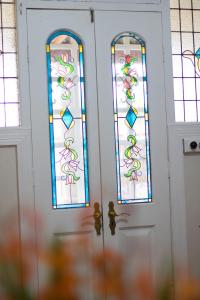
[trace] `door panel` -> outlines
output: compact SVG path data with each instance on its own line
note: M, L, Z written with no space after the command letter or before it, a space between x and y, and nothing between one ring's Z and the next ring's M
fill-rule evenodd
M28 10L27 16L28 24L28 37L32 132L33 160L35 187L35 202L36 212L42 215L46 223L45 238L54 236L66 240L72 240L76 237L89 237L92 242L86 250L92 253L104 247L119 251L126 259L128 275L142 269L148 270L155 279L160 265L165 259L171 260L171 252L169 194L166 123L164 73L162 49L162 25L161 14L154 12L116 12L95 11L95 23L91 23L90 11L50 10ZM51 180L51 170L49 141L48 98L47 71L45 46L49 35L58 30L71 31L78 35L83 42L85 65L85 82L87 121L88 151L89 163L89 184L90 208L76 208L52 209ZM142 37L146 44L148 97L150 122L151 168L153 197L152 202L118 205L115 146L112 76L111 43L116 36L125 32L132 32ZM94 227L94 223L92 219L94 202L101 204L103 212L103 235L97 236ZM121 216L116 216L116 225L115 234L111 234L108 214L109 204L113 200L115 212ZM94 298L91 293L91 289L86 286L82 299ZM84 215L85 219L80 222L80 215Z
M28 10L29 46L29 62L31 89L31 111L32 127L33 149L33 154L35 177L36 209L41 210L48 218L55 218L54 222L49 222L50 232L62 232L66 230L70 232L76 229L78 222L75 222L79 216L81 209L66 209L52 210L51 181L49 135L48 112L48 100L47 71L45 47L48 37L57 30L65 28L77 33L81 37L84 44L85 54L85 62L86 84L85 82L86 94L87 118L90 125L87 130L88 132L88 149L90 164L89 168L90 184L90 190L91 206L93 201L100 201L100 184L99 165L98 134L96 94L95 72L94 47L94 38L93 27L90 22L90 16L89 12L70 11L66 20L66 11L48 11ZM87 208L89 214L94 212ZM79 22L76 21L78 18Z
M45 226L44 238L48 239L55 236L61 239L68 240L85 237L90 239L93 245L89 245L85 252L89 251L95 247L101 250L103 241L101 236L97 236L94 226L93 217L93 208L94 202L101 202L101 194L98 134L96 80L95 82L96 71L94 45L94 27L90 21L90 11L84 11L28 10L27 16L28 26L29 60L30 83L31 105L32 139L35 194L35 204L36 212L43 218ZM52 209L50 145L49 128L48 93L48 84L46 54L46 45L48 37L57 30L65 30L72 31L80 37L83 43L85 64L85 73L86 79L85 83L86 103L88 126L87 130L88 142L89 170L89 179L90 189L89 193L90 201L90 207L81 208ZM87 286L83 299L88 299L90 290ZM39 234L40 228L36 228Z
M167 144L165 100L164 73L162 47L162 22L160 13L148 12L99 12L95 13L97 64L97 69L100 133L100 142L102 185L102 198L104 221L104 228L108 229L104 231L105 245L114 248L123 253L129 252L128 260L134 259L144 251L143 259L149 257L152 275L155 275L155 271L164 259L170 260L170 247L171 243L170 234L169 182L168 177ZM116 163L115 154L114 133L113 93L112 86L111 43L115 37L124 32L130 32L140 36L145 41L146 47L147 71L147 95L149 104L150 134L151 169L152 181L152 192L153 198L151 203L146 203L118 205L117 198ZM117 222L116 227L116 234L112 236L109 229L108 210L109 201L114 201L117 214L128 213L122 217L116 217ZM158 244L163 247L157 247Z

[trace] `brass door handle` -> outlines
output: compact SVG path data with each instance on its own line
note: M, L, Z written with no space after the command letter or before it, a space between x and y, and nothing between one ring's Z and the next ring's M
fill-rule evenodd
M101 235L102 223L102 214L100 210L100 206L98 202L95 202L94 205L94 212L93 217L95 222L94 226L95 224L95 228L97 235Z
M112 201L110 201L108 206L109 208L108 214L109 220L109 226L111 231L111 235L115 235L116 222L115 219L117 216L125 215L130 216L128 213L123 213L117 214L114 208L114 202Z
M100 210L100 206L98 202L95 202L94 205L94 213L91 215L90 215L83 217L84 222L81 223L81 226L87 225L91 225L91 224L91 223L84 221L91 218L95 219L94 220L94 224L92 224L93 226L94 225L97 235L101 235L102 223L102 212Z

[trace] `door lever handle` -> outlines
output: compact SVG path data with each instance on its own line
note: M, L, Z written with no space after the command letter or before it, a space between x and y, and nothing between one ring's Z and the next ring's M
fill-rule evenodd
M114 202L112 201L110 201L108 206L109 208L108 214L109 220L109 226L111 231L111 235L115 235L115 233L116 223L115 218L119 216L124 215L131 216L127 213L123 213L117 214L114 207Z
M102 214L100 210L100 206L98 202L95 202L94 205L94 210L93 217L95 222L94 226L95 224L95 228L97 235L101 235L102 223Z
M94 225L97 235L101 235L102 223L102 216L103 216L101 211L100 210L100 206L98 202L95 202L94 205L94 213L91 215L86 216L82 219L84 220L92 218L94 219L94 224L91 225ZM85 221L81 223L81 226L87 225L92 223L85 222Z
M109 220L109 226L111 231L111 235L115 235L115 231L116 225L115 217L119 215L115 212L114 206L114 202L112 201L110 201L108 206L109 208L108 214Z

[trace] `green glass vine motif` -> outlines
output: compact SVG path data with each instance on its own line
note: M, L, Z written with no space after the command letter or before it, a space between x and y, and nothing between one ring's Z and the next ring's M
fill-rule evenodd
M200 48L198 48L198 50L194 53L190 50L185 50L183 53L183 57L190 60L193 65L195 69L195 73L199 78L200 76ZM193 58L194 56L194 60L193 62Z
M60 56L56 56L55 59L55 61L59 62L59 64L65 68L66 68L67 72L69 73L69 75L74 72L74 68L72 64L69 63L64 61Z
M60 158L56 163L60 163L60 167L62 172L64 175L61 180L65 180L66 185L71 185L76 183L81 178L77 174L78 169L81 170L79 167L78 154L76 150L71 147L74 142L74 137L67 137L69 130L74 126L75 122L73 117L70 111L71 97L71 90L75 85L74 81L76 77L71 77L75 71L75 67L73 65L73 60L69 61L68 62L67 57L62 54L60 55L55 55L54 60L54 71L56 71L57 81L58 87L61 88L61 98L55 101L64 101L65 105L65 110L60 111L60 115L63 122L67 129L64 135L64 148L60 153L59 151Z
M74 67L71 62L65 62L64 59L66 58L56 55L54 59L56 63L57 71L58 78L57 79L58 86L63 89L63 93L61 97L63 101L64 100L69 100L71 96L71 92L70 90L74 85L74 79L70 78L68 78L74 71L75 70Z
M130 135L127 138L127 139L132 145L127 148L126 149L124 154L126 158L127 159L124 159L125 164L128 169L128 172L123 175L131 180L137 180L137 173L141 168L141 163L139 160L134 157L137 156L141 150L141 149L136 146L137 142L136 136Z
M123 76L122 80L123 82L123 89L125 96L125 100L129 107L126 118L126 125L132 129L137 118L138 113L136 108L134 107L135 95L134 90L138 83L138 76L136 71L134 67L135 62L137 61L137 57L131 57L130 55L126 55L124 59L124 64L121 69ZM130 180L138 180L138 176L141 176L141 163L137 157L140 156L141 149L137 145L137 141L136 134L133 129L133 133L127 137L127 141L132 144L126 148L124 152L124 160L123 158L124 163L122 167L126 165L128 171L123 175Z

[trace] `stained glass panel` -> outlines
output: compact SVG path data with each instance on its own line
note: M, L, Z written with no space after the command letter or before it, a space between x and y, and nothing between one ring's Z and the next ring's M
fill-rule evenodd
M145 42L139 37L132 33L124 33L114 39L112 43L112 62L113 84L114 110L115 133L117 170L118 203L123 204L141 202L148 202L152 201L151 182L150 153L149 132L149 119L147 97L146 53Z
M51 164L52 182L52 200L53 208L64 208L89 206L89 191L88 170L87 149L86 126L86 116L84 86L84 69L83 46L80 38L71 32L63 31L59 31L50 36L46 45L48 69L49 101L49 117L50 139Z
M171 17L172 45L173 67L174 86L175 118L176 122L200 122L200 97L198 93L200 73L200 9L199 0L171 0Z

